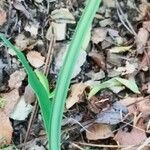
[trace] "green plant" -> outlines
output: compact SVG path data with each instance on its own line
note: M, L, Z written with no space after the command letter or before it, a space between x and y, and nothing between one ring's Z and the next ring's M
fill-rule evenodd
M48 134L48 128L50 127L48 127L50 116L50 109L52 104L50 100L49 99L49 95L46 88L44 83L42 83L40 79L41 79L41 75L39 75L40 73L36 71L36 74L33 70L28 63L28 62L22 52L16 47L12 44L11 45L10 41L5 38L4 34L0 34L0 38L3 40L4 44L10 48L16 53L24 68L28 75L28 80L31 86L36 94L36 95L38 98L39 103L41 110L44 122L45 127Z
M2 39L6 46L7 46L13 50L17 55L28 75L28 80L35 93L36 93L41 110L45 126L49 141L49 149L52 150L59 150L60 148L61 134L61 123L64 107L64 105L68 90L71 78L76 61L81 49L82 45L91 26L92 21L101 1L102 0L87 0L86 7L81 18L69 47L68 52L59 75L58 81L56 87L56 91L49 95L49 91L47 89L47 84L41 74L38 72L35 73L29 65L26 59L21 51L7 40L3 34L0 34L0 38ZM52 97L54 94L54 98L51 102L48 97Z
M64 62L61 70L59 76L56 87L54 98L52 106L52 116L50 122L50 138L53 139L51 144L50 142L49 144L50 150L58 150L60 149L61 129L61 122L63 114L64 107L65 101L67 94L71 78L75 64L81 49L83 43L86 37L86 35L90 28L92 23L92 21L98 8L101 1L102 0L88 0L86 4L86 7L81 17L75 32L72 40L68 49L68 52Z
M88 96L89 99L98 92L103 89L107 88L111 88L117 86L115 87L120 86L124 86L131 90L133 92L137 94L140 94L140 92L138 88L138 87L133 79L129 79L129 80L121 78L122 77L115 77L113 78L112 78L108 80L93 87L90 92Z

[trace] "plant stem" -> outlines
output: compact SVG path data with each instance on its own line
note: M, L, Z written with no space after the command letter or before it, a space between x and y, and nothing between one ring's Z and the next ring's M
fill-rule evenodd
M86 4L88 4L87 5L79 22L75 33L68 50L68 52L59 75L58 80L56 87L56 90L53 102L52 103L52 115L50 119L49 126L49 149L52 150L60 150L61 134L61 122L63 114L64 107L65 101L67 94L71 78L76 61L80 53L81 48L83 43L85 39L85 37L92 23L92 21L98 8L101 1L102 0L88 0Z

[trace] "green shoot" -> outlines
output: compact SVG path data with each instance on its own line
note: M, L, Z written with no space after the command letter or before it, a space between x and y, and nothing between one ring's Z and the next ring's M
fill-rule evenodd
M50 117L51 101L49 101L49 95L46 89L39 79L35 72L32 69L28 63L28 62L22 52L16 47L12 44L11 45L10 41L5 38L4 34L0 34L0 40L1 38L6 46L7 46L14 51L17 55L19 59L24 67L24 68L28 75L28 80L35 93L38 98L39 103L43 117L44 123L46 130L47 134L48 132L48 126Z
M87 33L90 29L92 22L93 19L101 1L102 0L87 0L86 7L81 18L79 23L78 24L76 31L72 40L62 68L57 83L55 92L54 92L50 94L49 95L47 82L40 73L36 71L36 74L29 65L25 57L22 52L7 40L3 34L0 34L0 39L2 39L6 46L7 46L14 51L17 55L28 75L28 80L31 86L35 92L38 98L38 100L41 110L45 126L49 141L49 149L52 150L60 150L61 132L61 122L63 114L64 106L70 82L74 67L79 54L86 37ZM54 100L50 102L49 98L52 98L54 95Z
M52 116L49 125L50 125L49 129L50 131L49 135L50 134L51 143L49 143L49 149L52 150L60 150L61 136L61 122L63 114L64 106L68 90L71 78L76 61L80 53L83 43L84 42L88 31L89 31L96 12L98 8L101 1L102 0L87 0L86 7L81 17L74 35L70 45L68 49L68 52L66 56L61 70L59 76L56 87L54 98L52 106Z

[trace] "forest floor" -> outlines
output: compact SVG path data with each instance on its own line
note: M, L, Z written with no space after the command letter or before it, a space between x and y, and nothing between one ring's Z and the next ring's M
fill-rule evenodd
M150 150L150 0L103 0L95 16L91 29L88 33L73 73L71 82L66 101L62 123L62 150L113 150L117 149L128 150ZM63 62L69 44L75 31L76 26L78 22L86 4L84 0L0 0L0 32L5 34L6 37L23 52L32 68L47 72L47 76L50 89L54 90L57 80L58 74ZM48 145L41 114L36 102L36 98L32 89L28 83L28 77L16 55L0 41L0 148L4 150L46 150ZM47 57L50 49L50 44L52 48L50 59ZM44 65L47 60L49 65ZM36 112L34 116L32 112Z

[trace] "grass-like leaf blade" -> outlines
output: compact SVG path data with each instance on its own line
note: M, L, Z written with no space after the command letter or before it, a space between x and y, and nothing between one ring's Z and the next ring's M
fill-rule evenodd
M52 117L51 117L49 125L50 125L50 135L51 143L49 143L49 146L50 150L60 150L61 132L61 122L63 114L64 107L65 101L67 94L71 78L75 64L79 54L82 47L82 45L91 26L92 21L98 8L101 1L102 0L87 0L86 6L84 11L81 17L76 30L74 34L73 38L68 49L67 55L66 56L61 70L59 76L58 81L56 87L54 98L52 106Z

